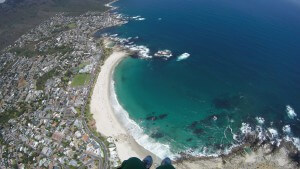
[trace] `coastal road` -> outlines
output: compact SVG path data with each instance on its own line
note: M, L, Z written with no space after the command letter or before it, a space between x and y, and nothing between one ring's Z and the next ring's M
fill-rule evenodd
M97 56L99 56L99 57L91 73L91 79L87 87L87 92L85 96L84 97L84 103L81 108L81 119L83 123L84 128L88 135L90 136L99 143L104 155L104 160L102 163L102 158L100 155L99 160L99 164L98 168L101 169L108 169L109 167L109 155L108 150L106 146L103 142L102 140L101 140L91 132L87 124L85 116L84 116L87 104L87 102L92 91L91 90L93 89L93 85L97 77L96 77L98 69L100 69L100 62L102 55L102 50L100 50L101 54Z

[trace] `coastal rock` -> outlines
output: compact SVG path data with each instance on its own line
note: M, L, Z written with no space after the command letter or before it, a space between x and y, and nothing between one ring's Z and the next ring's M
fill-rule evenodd
M164 134L160 132L155 132L151 134L150 137L157 139L164 137Z
M167 117L169 115L165 114L160 115L158 117L159 119L163 119Z
M158 119L157 116L149 116L145 119L147 120L156 121Z
M185 141L190 142L194 139L190 138L189 138Z
M205 131L203 129L199 128L195 129L193 131L194 134L198 135L203 133Z
M219 96L213 99L212 102L212 103L216 109L220 109L231 110L238 107L242 106L244 102L244 97L240 95L222 95L224 96Z
M167 59L173 56L171 51L166 49L164 50L160 50L155 53L154 56L159 57L163 57Z
M146 117L146 120L151 121L161 120L166 118L168 115L166 114L162 114L158 116L151 115L151 116Z

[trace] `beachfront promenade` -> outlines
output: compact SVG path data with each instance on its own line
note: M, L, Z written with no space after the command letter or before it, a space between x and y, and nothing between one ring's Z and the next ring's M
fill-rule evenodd
M84 101L85 101L81 108L81 118L83 122L83 125L85 129L89 136L93 137L100 145L103 152L104 157L104 161L102 161L102 157L100 155L99 160L99 164L98 168L101 169L105 169L109 168L109 155L108 150L106 146L103 142L102 140L101 140L91 132L88 126L86 121L87 119L85 116L86 106L90 106L87 104L89 100L89 97L93 89L93 85L95 84L95 80L97 79L97 72L99 72L100 67L100 63L103 53L101 50L101 54L95 65L94 69L92 70L91 77L92 77L87 87L87 92L84 97Z

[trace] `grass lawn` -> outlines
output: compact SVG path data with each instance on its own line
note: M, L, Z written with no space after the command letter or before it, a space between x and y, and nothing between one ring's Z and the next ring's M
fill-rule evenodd
M90 79L90 74L84 73L86 74L79 74L75 75L72 81L71 85L72 87L76 87L84 85L88 83Z
M70 29L73 29L77 27L76 23L71 23L66 26Z

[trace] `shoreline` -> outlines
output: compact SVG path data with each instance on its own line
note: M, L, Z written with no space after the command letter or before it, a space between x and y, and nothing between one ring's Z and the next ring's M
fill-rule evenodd
M148 155L152 156L156 164L160 163L160 159L137 143L131 134L130 135L125 127L124 127L116 116L111 104L111 89L113 74L115 68L122 60L128 56L127 52L115 46L111 55L106 59L104 63L101 67L101 70L97 78L91 99L91 105L90 103L91 112L96 122L97 131L106 137L111 137L114 142L116 146L118 156L122 162L123 161L131 157L137 157L142 159Z
M119 114L123 112L117 112L113 106L112 93L113 83L113 75L115 67L125 58L129 56L129 52L119 47L113 47L113 53L107 58L102 66L95 85L91 99L91 106L90 104L91 112L96 122L97 131L106 137L111 137L115 144L117 155L121 161L126 160L131 157L137 157L141 159L148 155L152 156L154 160L153 166L154 168L160 164L161 159L159 158L137 142L127 128L129 127L125 124L122 124L122 117L117 116L117 113ZM242 168L246 167L255 168L262 165L267 167L280 168L284 166L287 168L294 168L296 163L291 163L290 154L295 147L294 147L288 143L286 143L278 148L273 153L273 146L267 143L262 145L255 145L250 143L236 147L228 155L220 155L216 157L195 157L185 154L184 154L174 162L174 166L179 169L183 169L196 168L200 166L205 166L205 168L222 168L233 167ZM276 162L276 158L272 158L273 156L277 156L277 158L281 158L282 160ZM251 147L251 153L246 152L245 150ZM267 153L269 157L267 161L264 157ZM106 45L110 42L105 40Z
M124 109L119 104L116 96L113 101L112 94L116 95L114 89L114 85L113 74L116 67L123 59L134 53L142 54L141 50L147 54L147 50L141 49L141 46L137 46L138 50L129 48L122 42L117 39L110 39L106 37L104 41L106 48L110 42L117 42L112 53L107 59L101 67L93 92L91 100L91 112L96 122L97 131L103 135L111 138L116 146L117 157L122 161L126 160L131 157L137 157L141 160L148 155L153 156L153 164L151 168L155 168L160 165L161 159L152 153L153 151L152 147L148 147L141 143L135 133L130 132L132 126L128 126L127 122L122 121L125 113L128 116L127 112L122 112L118 109ZM299 168L300 161L295 160L300 155L296 146L292 141L281 140L282 142L279 147L274 147L274 145L264 141L259 143L255 143L257 140L253 137L251 141L247 141L231 148L226 154L220 154L216 156L195 156L184 153L179 153L179 157L175 158L173 164L177 169L190 169L202 167L207 168L273 168ZM119 0L113 0L109 3L105 5L110 8L109 12L118 8L111 5L111 4ZM119 107L113 106L113 103L118 103ZM251 131L250 137L253 136L254 131ZM143 55L139 57L149 58ZM127 120L131 121L132 120L127 117ZM246 151L250 148L250 153Z

